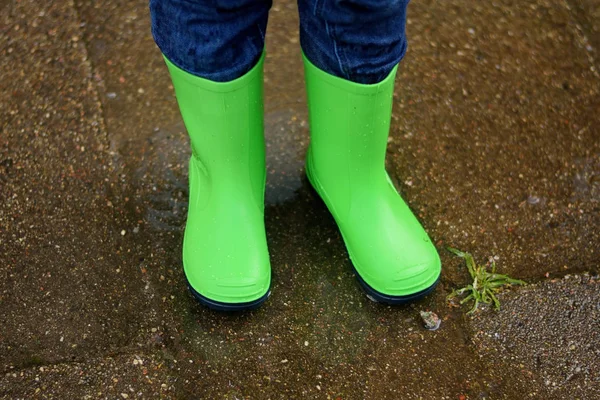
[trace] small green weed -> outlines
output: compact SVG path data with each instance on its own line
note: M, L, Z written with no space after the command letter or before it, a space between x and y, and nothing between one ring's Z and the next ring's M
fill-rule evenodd
M458 296L462 296L466 295L460 302L461 305L471 301L475 302L473 306L466 314L471 314L477 310L480 303L489 304L493 303L496 309L500 309L500 303L495 294L501 290L505 285L527 285L524 281L511 278L509 276L496 273L496 264L492 259L491 264L491 274L487 269L487 265L477 265L474 260L471 254L449 247L447 249L454 254L464 259L473 282L465 287L453 291L447 298L448 301Z

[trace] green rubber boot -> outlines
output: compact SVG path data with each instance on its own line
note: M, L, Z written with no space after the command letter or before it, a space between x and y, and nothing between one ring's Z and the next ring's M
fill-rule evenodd
M400 304L416 300L430 292L438 281L441 270L440 258L427 234L394 187L385 169L385 159L390 123L394 82L397 67L380 83L369 85L354 83L331 75L319 69L304 56L305 71L310 119L311 140L307 156L306 172L309 180L334 217L341 232L359 281L370 299L391 304Z
M266 173L263 125L263 55L256 66L242 77L226 83L215 82L189 74L165 59L170 72L180 110L191 140L192 154L189 165L189 206L183 246L184 271L191 291L199 301L213 309L231 311L257 308L270 294L271 272L264 223L264 194Z

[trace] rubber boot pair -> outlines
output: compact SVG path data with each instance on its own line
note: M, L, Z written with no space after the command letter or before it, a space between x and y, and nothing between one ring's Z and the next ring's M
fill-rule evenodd
M171 75L180 109L191 140L192 152L189 168L189 207L183 247L184 271L191 291L200 302L213 309L234 311L257 308L270 294L271 271L264 224L265 150L263 130L263 55L257 65L244 76L226 83L213 82L187 73L166 60ZM395 68L383 82L371 85L358 84L330 75L314 66L305 57L304 62L310 116L311 140L307 157L306 172L310 182L321 197L338 224L360 283L370 299L391 304L400 304L420 298L433 289L440 275L440 261L435 248L420 224L396 191L385 170L385 157L392 105Z

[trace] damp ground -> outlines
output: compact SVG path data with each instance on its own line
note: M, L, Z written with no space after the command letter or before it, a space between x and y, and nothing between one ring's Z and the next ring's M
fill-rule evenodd
M270 13L265 70L267 161L266 223L273 270L273 295L258 312L222 316L197 305L187 291L181 268L181 244L187 206L188 142L165 66L151 38L146 1L41 2L22 0L0 4L0 354L0 398L346 399L595 399L600 397L598 261L600 257L600 2L555 0L478 2L419 0L409 4L409 50L397 75L387 168L396 186L429 232L443 258L442 280L434 293L415 305L391 308L370 302L359 289L335 223L304 177L304 160L309 134L295 2L276 1ZM445 250L448 245L472 253L480 263L493 256L500 271L533 284L500 294L501 311L484 310L471 317L445 301L451 291L468 283L468 273L461 261ZM438 331L425 331L418 314L421 310L435 311L443 321Z

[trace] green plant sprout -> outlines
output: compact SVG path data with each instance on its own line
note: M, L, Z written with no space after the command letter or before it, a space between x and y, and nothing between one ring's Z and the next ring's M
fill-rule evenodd
M454 248L448 247L447 249L454 254L464 259L469 272L474 282L460 289L454 290L447 297L448 302L455 297L467 295L460 302L461 305L474 300L474 305L466 314L471 314L477 310L480 303L489 304L493 303L496 310L500 310L500 303L495 294L501 290L504 286L511 285L526 285L527 283L521 280L511 278L507 275L499 274L496 273L496 265L494 260L491 261L491 274L487 269L487 265L477 265L470 253L460 251Z

